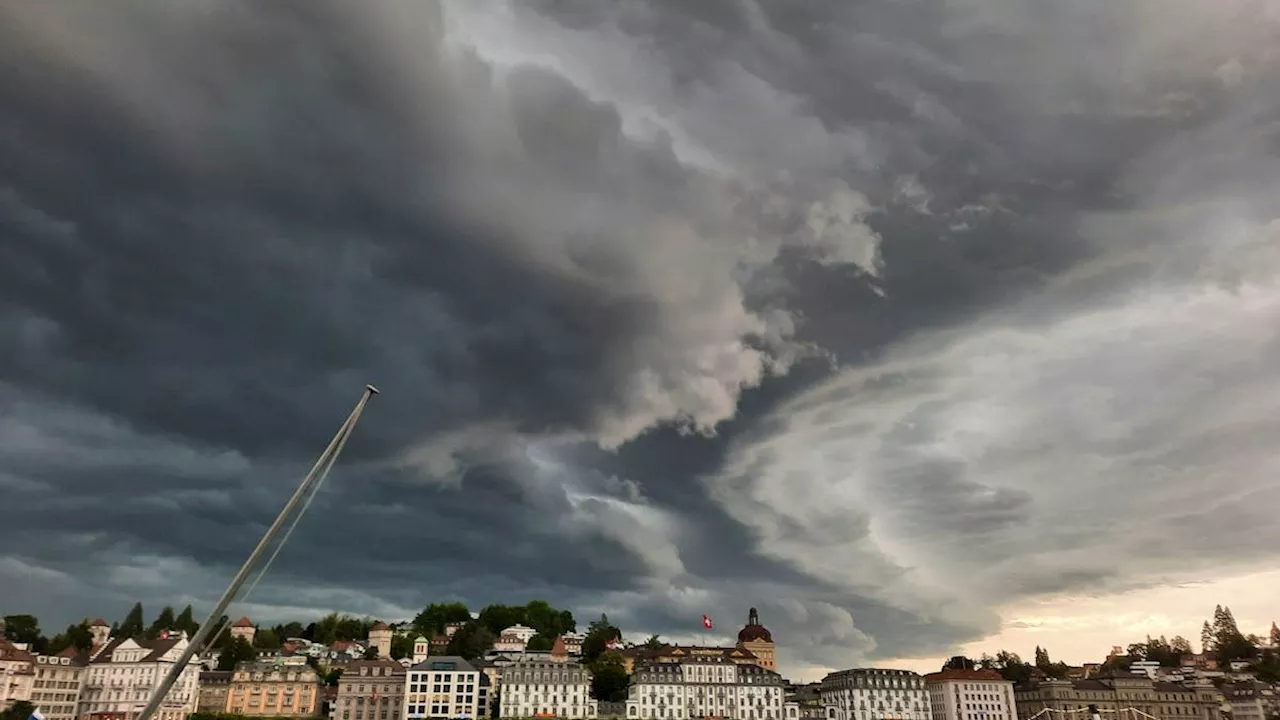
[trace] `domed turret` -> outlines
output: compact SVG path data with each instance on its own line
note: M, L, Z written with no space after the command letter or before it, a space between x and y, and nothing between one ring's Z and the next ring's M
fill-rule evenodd
M770 631L759 623L759 618L757 608L751 608L749 612L749 617L746 625L738 634L738 643L759 642L773 642Z

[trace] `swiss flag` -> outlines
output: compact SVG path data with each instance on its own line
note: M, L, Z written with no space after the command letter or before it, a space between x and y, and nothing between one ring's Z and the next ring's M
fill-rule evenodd
M713 629L713 622L709 616L704 614L702 617L702 624L705 629Z

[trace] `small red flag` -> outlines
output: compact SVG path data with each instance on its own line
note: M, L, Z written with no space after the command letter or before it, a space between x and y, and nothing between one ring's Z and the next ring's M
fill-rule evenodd
M709 616L704 614L702 617L702 624L705 629L713 629L713 622Z

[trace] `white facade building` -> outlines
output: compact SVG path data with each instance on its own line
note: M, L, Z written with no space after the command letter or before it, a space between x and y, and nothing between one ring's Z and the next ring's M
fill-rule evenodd
M736 720L783 720L797 715L783 713L796 709L784 702L784 679L775 672L750 664L737 664L720 656L692 656L678 663L654 663L636 667L626 704L627 720L684 719L718 717Z
M24 645L12 643L0 635L0 711L7 710L16 702L30 701L35 677L35 657L25 649ZM0 620L0 632L4 623Z
M488 716L488 678L461 657L451 656L440 656L429 658L408 668L405 681L403 720L422 718L474 718L480 716Z
M517 624L504 629L494 643L493 651L500 653L507 652L523 652L532 638L537 635L537 631L533 628Z
M520 718L549 715L570 720L578 720L597 717L597 701L590 697L591 675L583 666L564 662L533 660L517 662L502 669L499 718Z
M35 657L33 688L31 694L31 702L46 720L75 720L87 662L87 655L77 652L74 646L55 656L40 655Z
M924 679L929 692L933 720L1018 720L1013 690L1013 682L1005 679L998 673L992 670L947 669L937 673L926 675Z
M823 704L836 706L847 720L932 720L930 697L923 678L916 673L904 670L884 669L849 669L828 674L821 683L820 696Z
M95 654L84 674L84 681L77 712L82 720L132 720L137 717L187 645L186 634L179 632L170 637L153 641L116 638ZM201 666L194 657L181 674L155 714L155 720L183 720L196 709L198 701L198 680Z

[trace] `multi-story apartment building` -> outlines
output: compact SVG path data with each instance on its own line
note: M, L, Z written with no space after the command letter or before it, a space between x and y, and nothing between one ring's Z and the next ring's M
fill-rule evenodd
M597 702L590 697L591 675L583 666L560 661L526 660L507 666L502 670L501 679L499 718L519 718L550 715L569 720L597 717Z
M518 624L504 629L494 643L493 651L503 653L516 653L523 652L526 648L528 643L537 633L536 629Z
M1148 715L1169 720L1219 720L1219 708L1215 689L1209 685L1192 687L1164 682L1156 682L1143 675L1115 673L1078 680L1046 680L1015 688L1016 709L1020 720L1027 720L1046 708L1057 711L1078 713L1092 705L1114 717L1123 709L1134 708Z
M35 655L35 672L31 694L31 702L46 720L76 720L77 705L81 692L88 660L87 654L79 652L75 647L70 647L55 656Z
M233 671L206 670L199 673L199 692L197 704L197 711L207 713L224 713L228 703L228 698Z
M785 681L777 673L756 665L738 664L723 656L695 655L678 662L661 662L639 665L633 676L626 707L626 718L636 720L718 717L736 720L783 720L797 715L784 715L784 709L799 711L794 705L787 706L784 700Z
M80 720L132 720L138 716L188 644L185 633L175 633L152 641L127 638L115 638L96 650L84 673L84 683L76 709ZM198 699L199 662L193 658L165 697L154 716L155 720L183 720L195 710Z
M1013 692L1013 683L1003 678L998 672L991 670L946 669L923 677L928 691L933 720L1017 720L1016 703Z
M1264 703L1263 686L1254 680L1223 684L1220 690L1225 701L1229 705L1232 720L1264 720L1267 716L1267 709Z
M488 678L463 658L455 656L438 656L429 658L408 668L405 681L403 720L422 718L446 718L487 716L488 702Z
M0 711L9 709L15 702L30 701L35 680L35 657L23 647L16 645L0 635Z
M339 678L336 701L332 714L333 720L399 720L403 715L406 670L401 663L388 659L360 660L349 663Z
M233 673L227 697L227 704L224 711L229 713L262 717L303 717L319 715L321 710L321 692L324 684L317 672L308 665L286 664L278 662L249 661L238 664Z
M872 669L851 669L830 673L822 681L820 693L824 705L835 705L847 720L933 720L929 694L923 677L916 673L904 670L870 668Z

